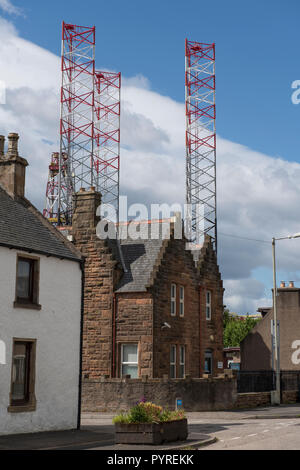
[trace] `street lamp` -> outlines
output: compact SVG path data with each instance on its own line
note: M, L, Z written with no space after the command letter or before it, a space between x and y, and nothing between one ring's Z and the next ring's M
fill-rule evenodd
M280 404L280 368L279 357L280 357L278 345L278 339L277 316L277 302L276 298L277 296L276 273L275 247L275 241L280 240L296 238L300 238L300 233L296 233L296 234L278 238L272 238L272 247L273 269L273 307L274 329L274 343L275 355L274 353L276 367L275 371L276 379L276 383L275 396L273 402L275 404Z

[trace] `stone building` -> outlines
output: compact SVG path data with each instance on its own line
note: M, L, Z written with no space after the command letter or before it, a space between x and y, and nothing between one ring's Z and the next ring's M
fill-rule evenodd
M18 155L18 134L8 134L8 151L4 152L4 137L0 135L0 332L0 434L26 433L40 431L72 429L77 427L79 415L80 339L82 284L82 256L78 250L60 234L24 196L26 160Z
M277 319L279 323L280 363L280 368L287 371L300 370L300 289L295 287L293 282L290 282L287 287L283 281L277 291ZM250 371L267 370L273 369L272 358L272 337L273 310L270 306L266 308L260 308L259 311L263 317L250 332L241 343L241 369Z
M83 384L99 381L102 376L119 378L127 374L134 378L161 378L166 375L171 378L200 377L206 372L216 376L223 368L223 286L211 240L208 236L198 254L198 260L196 264L191 251L185 249L185 239L175 239L173 225L168 222L170 237L162 234L167 221L141 222L138 227L141 232L146 227L146 236L134 240L129 237L121 240L119 244L114 239L106 240L97 237L97 225L100 219L95 215L101 202L101 195L92 188L88 191L82 190L74 196L74 211L72 231L73 242L85 257L84 317L83 334ZM148 236L149 230L156 223L161 235L155 239Z

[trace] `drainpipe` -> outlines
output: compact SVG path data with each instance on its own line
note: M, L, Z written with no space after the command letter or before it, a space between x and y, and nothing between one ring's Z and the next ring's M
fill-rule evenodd
M116 297L116 293L114 293L113 296L113 313L112 332L112 377L115 378L116 374L116 305L117 301Z
M201 333L201 287L199 284L199 379L201 376L201 335L200 337Z
M78 431L80 429L81 421L81 409L82 387L82 362L83 340L83 329L84 307L84 282L85 284L84 265L85 261L84 259L80 262L81 276L81 307L80 330L80 342L79 365L79 380L78 403L78 410L77 423L77 427Z

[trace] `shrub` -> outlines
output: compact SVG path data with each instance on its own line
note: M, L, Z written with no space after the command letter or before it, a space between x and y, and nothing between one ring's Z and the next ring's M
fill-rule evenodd
M171 411L153 403L147 402L143 400L131 408L129 412L125 414L122 413L113 418L113 424L122 423L156 423L184 419L185 415L184 410L179 410Z
M125 424L129 422L128 420L128 416L125 414L122 413L118 415L113 418L113 421L112 419L113 424Z
M131 409L128 416L130 424L131 423L142 423L151 422L151 418L149 414L143 405L141 403L131 408Z

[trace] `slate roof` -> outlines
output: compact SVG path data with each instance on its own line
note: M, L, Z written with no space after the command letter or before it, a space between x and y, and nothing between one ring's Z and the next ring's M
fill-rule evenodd
M121 248L124 265L126 270L116 288L116 292L120 293L125 292L145 292L150 282L153 271L161 250L163 248L164 240L169 239L170 222L165 220L163 222L159 221L153 222L145 221L140 224L147 231L143 231L143 239L134 240L129 237L125 239L121 229L120 249L119 249L116 240L109 240L108 243L112 251L115 258L122 264L120 251ZM155 223L159 223L159 236L153 240L151 237L151 226Z
M163 239L153 240L132 240L128 239L121 242L121 246L124 262L127 270L122 277L117 288L116 292L129 292L146 291L147 289L153 269L163 243Z
M19 198L13 199L0 187L0 246L6 246L26 251L58 257L76 261L80 261L82 257L78 250L67 240L43 217L41 213L24 198Z

